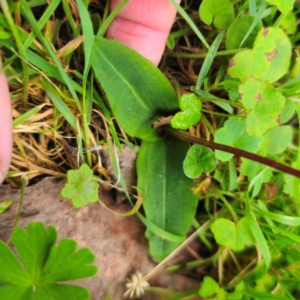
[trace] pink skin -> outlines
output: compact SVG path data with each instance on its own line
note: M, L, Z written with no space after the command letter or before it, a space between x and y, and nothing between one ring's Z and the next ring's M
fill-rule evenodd
M110 26L107 32L107 37L112 38L132 48L151 61L157 66L162 56L167 38L176 15L176 10L170 2L169 0L130 0L123 8L116 17ZM113 10L123 0L113 0L111 4L111 10ZM178 4L181 0L176 0Z
M170 4L169 0L130 0L114 19L107 32L107 37L112 38L132 48L151 61L157 66L163 53L168 35L175 18L176 12L175 8ZM8 171L10 165L12 149L12 125L11 104L7 81L0 64L0 185L3 181ZM112 10L123 0L111 0L111 10ZM176 0L178 4L181 0Z
M9 91L8 87L7 80L1 66L1 60L0 63L0 184L4 180L9 168L11 159L12 147L12 121L11 104Z

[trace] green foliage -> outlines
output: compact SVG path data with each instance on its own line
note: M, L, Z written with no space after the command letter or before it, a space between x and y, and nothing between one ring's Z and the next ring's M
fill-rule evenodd
M234 292L230 293L228 293L215 282L214 279L208 276L205 276L203 280L202 284L199 290L199 295L205 298L205 299L224 300L236 300L243 299L243 293L245 289L245 285L244 282L240 282L235 288Z
M266 81L273 82L278 80L285 74L287 73L290 63L291 55L291 44L288 38L282 29L278 28L263 28L259 33L253 45L253 49L241 52L237 54L231 59L228 74L234 78L239 78L244 83L252 77Z
M292 10L295 2L295 0L266 0L269 4L274 5L276 5L279 11L283 12L281 13L286 13Z
M200 176L202 172L208 173L213 171L216 167L216 160L214 152L210 149L206 147L199 145L194 145L189 148L189 149L184 160L183 165L184 172L187 177L192 178L196 178Z
M218 129L215 135L215 142L222 144L237 147L235 148L246 150L254 153L258 151L262 142L262 138L254 136L249 136L246 131L246 119L240 119L236 117L231 117L225 122L224 127ZM217 158L223 161L229 161L233 156L233 154L217 150L216 155Z
M281 28L286 31L286 32L291 35L296 33L297 28L297 21L296 17L293 12L289 12L285 18L282 22L281 24Z
M226 49L230 50L232 49L236 49L240 48L241 42L243 41L244 37L250 28L256 17L248 15L244 15L239 18L235 19L235 20L228 29L226 35ZM242 45L242 47L248 48L252 48L255 40L259 31L260 31L262 27L262 23L260 20L246 40Z
M221 218L216 219L212 224L210 228L213 233L217 243L220 245L226 246L230 248L235 251L239 251L244 249L246 243L248 245L254 245L255 241L251 232L247 217L244 217L239 220L237 224L227 219Z
M124 131L131 136L151 141L159 139L149 121L161 116L163 112L167 115L179 109L175 92L171 85L164 75L160 72L158 68L149 61L133 50L115 41L97 37L95 40L92 59L92 63L96 76L105 92L112 110L116 119Z
M89 265L96 259L93 253L87 248L83 248L76 252L77 243L70 239L62 239L59 244L55 246L57 235L55 228L51 226L46 229L43 223L30 223L26 230L19 227L15 228L12 235L12 240L22 264L18 260L15 255L4 242L0 241L0 298L9 300L22 299L26 300L41 299L45 300L58 299L89 299L90 295L89 291L84 288L78 286L63 284L61 282L94 276L97 272L97 267Z
M199 290L199 295L206 298L218 300L226 300L226 293L224 289L220 288L218 284L210 277L209 276L205 276L203 280L203 282L200 289Z
M239 92L241 96L241 100L245 108L249 111L246 122L246 130L249 135L261 136L268 130L274 127L279 125L278 120L278 116L284 106L285 101L285 97L281 93L277 91L275 87L267 82L257 80L253 78L251 78L239 87Z
M182 111L175 114L171 121L171 125L173 128L185 130L194 125L198 123L201 117L201 106L202 108L201 102L200 102L195 94L189 93L191 94L186 94L182 95L179 102L180 108Z
M68 181L64 188L63 188L61 192L61 196L67 198L71 199L74 207L78 208L85 205L89 203L98 201L98 183L93 180L93 172L87 164L83 164L78 170L72 170L68 171L67 175L68 177Z
M169 137L164 139L152 142L143 140L139 153L137 161L138 188L144 194L143 205L148 220L160 228L178 236L182 236L186 235L192 223L197 205L197 195L193 195L190 190L193 186L192 181L185 176L183 172L182 165L188 146L186 142ZM176 248L178 242L171 241L167 240L156 234L149 226L146 231L146 235L149 240L150 252L153 257L160 261Z
M203 0L200 6L199 13L200 13L200 17L204 23L208 24L209 25L213 23L216 28L220 29L224 29L228 27L230 25L234 18L234 12L232 3L228 0Z
M277 154L281 153L287 149L287 147L291 144L293 136L293 130L291 126L278 126L280 127L275 127L268 131L264 134L263 139L262 148L265 149L266 153L271 154Z
M0 214L7 210L13 202L13 200L11 199L4 201L0 203Z

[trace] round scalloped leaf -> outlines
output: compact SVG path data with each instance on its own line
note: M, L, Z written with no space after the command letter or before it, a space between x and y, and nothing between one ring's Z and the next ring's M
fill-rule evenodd
M272 82L276 81L286 74L289 67L291 56L291 44L287 36L282 29L269 27L271 28L263 28L259 33L254 43L253 50L249 50L238 53L230 60L228 72L229 75L234 78L239 78L243 83L251 77Z
M184 94L180 99L180 107L182 111L175 114L171 121L171 125L173 128L185 130L194 125L198 123L201 117L201 106L202 108L201 102L200 102L195 94L189 93L191 94Z
M239 220L237 224L227 219L219 218L211 224L210 228L213 233L217 243L220 245L228 247L235 251L239 251L244 249L244 244L254 244L255 242L247 217L244 217Z
M200 176L202 172L206 173L211 172L215 169L216 165L216 160L214 152L210 149L206 147L199 145L192 145L194 146L190 147L184 160L183 165L184 172L187 177L192 178L196 178Z
M231 117L225 122L224 126L216 131L214 142L222 144L232 146L236 148L249 151L254 153L258 151L262 142L262 138L253 136L249 136L246 131L246 120L244 119L239 120L237 117ZM217 159L224 161L229 161L233 156L233 154L217 150L215 152Z
M240 48L240 45L244 37L248 31L252 24L255 18L255 17L250 15L246 15L237 19L232 23L227 32L226 37L226 48L227 50L236 49ZM256 37L259 31L260 31L262 27L262 23L260 20L249 36L243 44L242 47L247 48L252 48Z
M286 13L293 10L293 5L294 7L295 0L266 0L269 4L274 5L276 5L279 11L283 12L281 13Z
M251 135L261 136L268 130L274 127L278 126L279 113L280 113L284 106L285 101L285 97L281 93L276 90L274 86L266 82L261 81L251 78L243 84L239 86L239 92L241 96L241 100L245 108L249 110L246 123L247 125L246 129L248 134Z
M234 18L234 13L233 4L228 0L203 0L200 6L199 11L200 17L203 22L209 25L213 23L214 26L219 29L224 29L229 27Z

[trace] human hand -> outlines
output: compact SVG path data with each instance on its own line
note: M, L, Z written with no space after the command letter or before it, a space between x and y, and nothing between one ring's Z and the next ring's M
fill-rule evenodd
M175 8L170 4L169 0L130 0L124 8L119 13L113 21L107 32L107 37L112 38L130 47L151 61L157 66L162 56L167 38L176 14ZM0 66L0 185L3 181L8 171L10 165L12 149L12 121L10 97L6 78ZM123 0L112 0L111 5L112 10ZM176 0L178 4L181 0Z
M0 61L0 185L3 181L8 171L10 165L12 150L12 123L11 104L10 97L7 80L2 69L1 59Z
M130 47L157 65L161 59L165 46L165 44L176 14L176 10L170 2L169 0L130 0L122 9L112 22L107 32L107 38L116 40ZM111 10L112 10L123 1L121 0L112 0L111 5ZM175 0L179 4L181 0Z

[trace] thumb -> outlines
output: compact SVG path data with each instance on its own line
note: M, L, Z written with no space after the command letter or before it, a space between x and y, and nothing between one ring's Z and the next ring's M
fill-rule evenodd
M176 15L176 10L168 0L130 0L122 9L114 19L107 31L107 37L118 41L130 47L151 61L156 65L158 65L164 51L166 41ZM111 5L111 10L112 10L123 0L112 0ZM176 0L178 4L181 0Z
M12 121L11 104L10 97L7 80L2 68L1 59L0 62L0 185L5 178L10 166L12 150Z

